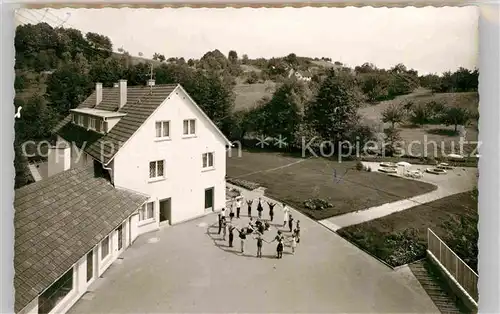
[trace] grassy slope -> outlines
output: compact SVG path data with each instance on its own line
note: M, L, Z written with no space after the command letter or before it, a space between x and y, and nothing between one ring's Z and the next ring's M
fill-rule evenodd
M277 84L271 81L268 81L264 83L248 84L238 84L234 87L235 99L235 107L234 107L236 111L240 110L254 107L260 99L261 99L265 96L272 97Z
M338 232L341 236L393 266L399 266L400 263L391 262L391 258L398 254L397 252L400 248L401 243L389 241L390 236L402 232L410 227L418 231L418 241L425 246L427 239L427 228L431 228L439 237L445 237L447 232L443 225L444 222L448 221L454 217L458 217L464 214L467 208L477 211L477 203L471 195L471 192L465 192L440 199L425 205L420 205L404 211L396 213L377 219L360 224L340 229ZM414 261L424 257L425 251L421 250L409 260L403 261L406 263Z

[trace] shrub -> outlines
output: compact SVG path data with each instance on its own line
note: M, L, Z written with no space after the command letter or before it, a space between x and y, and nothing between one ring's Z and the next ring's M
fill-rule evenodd
M317 199L309 199L304 202L304 206L309 209L314 210L322 210L333 207L333 205L327 201L323 199L315 198Z
M409 228L401 232L396 233L388 236L385 241L385 245L388 249L386 260L387 263L392 266L400 266L417 260L425 256L426 246L419 238L417 229Z

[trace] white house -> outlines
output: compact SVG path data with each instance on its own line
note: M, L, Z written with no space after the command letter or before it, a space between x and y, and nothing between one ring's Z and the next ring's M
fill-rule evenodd
M296 79L304 81L311 81L312 79L311 75L308 73L300 71L297 71L293 69L291 69L290 68L288 77L295 76Z
M29 313L63 313L81 297L95 276L99 276L139 234L159 229L164 224L173 224L195 218L226 206L225 170L226 150L232 145L180 85L155 85L151 79L146 86L127 87L126 81L121 80L116 88L104 88L97 82L95 91L54 129L56 140L49 153L49 178L16 190L16 233L33 235L38 232L43 236L32 242L34 249L21 248L26 243L16 242L16 285L16 312ZM56 213L60 210L65 220L60 224L32 213L37 212ZM36 245L45 241L59 243L51 249L44 246L45 254L36 253ZM97 235L93 229L84 229L82 224L91 225L115 226L109 230L101 226ZM61 263L47 258L56 249L65 259ZM56 300L40 302L47 299L46 291L62 296ZM61 192L50 196L48 202L39 190ZM47 269L43 279L35 280L32 274ZM78 239L78 249L65 246ZM18 274L18 264L25 265L26 269ZM32 259L44 261L32 266ZM73 230L82 225L80 234ZM43 232L43 225L52 231ZM57 187L64 184L66 189Z

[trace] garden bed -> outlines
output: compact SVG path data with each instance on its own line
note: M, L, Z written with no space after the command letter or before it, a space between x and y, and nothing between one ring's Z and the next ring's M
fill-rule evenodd
M261 185L257 183L241 179L233 178L228 177L226 180L227 182L232 184L249 190L253 190L258 188L262 186Z

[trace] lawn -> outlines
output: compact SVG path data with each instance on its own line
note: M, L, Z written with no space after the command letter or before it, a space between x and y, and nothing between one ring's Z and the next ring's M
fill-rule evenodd
M435 186L422 182L391 177L385 174L355 170L356 162L338 162L319 158L303 159L284 155L277 153L264 153L243 151L240 158L235 154L227 159L227 176L240 178L257 183L267 188L266 195L287 203L312 218L319 220L346 213L361 210L429 192L435 189ZM321 210L306 209L304 202L309 199L324 199L334 206ZM340 181L334 180L334 168ZM276 169L271 171L262 171L267 169ZM283 167L289 164L293 165Z
M423 205L419 205L410 209L357 225L346 227L337 231L339 235L392 266L398 266L409 263L425 257L425 252L427 240L427 227L432 230L445 241L451 236L450 231L446 223L463 216L469 212L477 216L477 200L473 196L472 191L449 196ZM448 243L453 250L458 250L452 244ZM466 260L468 256L460 256ZM470 266L474 268L475 264Z

